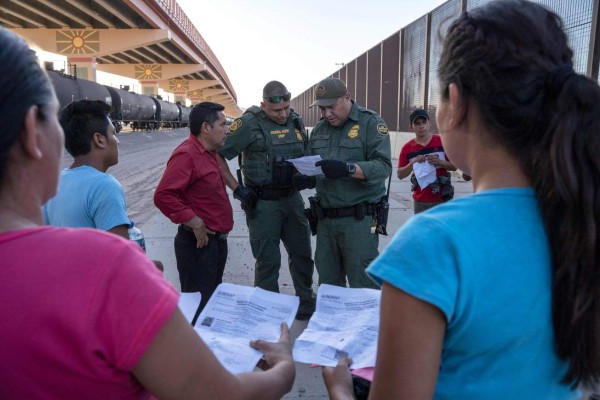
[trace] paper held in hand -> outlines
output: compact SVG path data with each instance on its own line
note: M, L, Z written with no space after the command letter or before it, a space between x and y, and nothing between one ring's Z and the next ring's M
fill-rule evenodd
M292 163L300 173L308 176L321 175L323 174L322 170L320 166L315 166L316 162L322 159L320 155L316 155L314 156L306 156L298 158L285 160Z
M252 349L249 345L250 340L261 339L273 342L278 341L281 333L281 323L285 321L289 327L294 320L299 304L299 297L267 291L256 287L251 287L222 282L217 288L200 315L196 322L195 330L227 370L234 374L252 371L262 356L262 352Z
M293 350L294 361L325 366L335 366L340 358L348 355L353 359L352 368L374 367L375 363L379 325L379 312L381 291L373 289L346 288L324 284L321 284L318 291L316 311L311 318L307 327L300 336L296 339Z

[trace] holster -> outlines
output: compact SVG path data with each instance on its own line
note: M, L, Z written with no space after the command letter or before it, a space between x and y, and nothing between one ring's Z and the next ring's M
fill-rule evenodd
M322 211L318 204L318 200L314 197L308 197L310 207L304 210L305 215L309 223L310 230L312 235L315 236L317 233L317 229L319 217L318 216L320 211L322 215Z
M386 195L375 205L376 217L376 231L378 234L387 236L387 226L389 211L389 205L388 200Z
M250 219L251 219L255 218L256 214L256 202L249 204L245 202L242 202L241 207L246 214L246 216Z

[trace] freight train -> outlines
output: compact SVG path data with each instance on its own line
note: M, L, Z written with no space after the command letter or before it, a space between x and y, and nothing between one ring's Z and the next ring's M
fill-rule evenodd
M147 96L101 84L62 73L57 71L47 70L49 76L54 86L61 108L67 105L73 101L85 99L92 100L102 100L111 106L110 117L118 133L125 126L130 126L132 130L157 130L161 128L176 128L188 126L191 108L177 103L172 103L158 98Z

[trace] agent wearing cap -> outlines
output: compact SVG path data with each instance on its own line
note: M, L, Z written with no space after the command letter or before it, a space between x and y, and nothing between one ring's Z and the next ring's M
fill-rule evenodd
M457 169L446 157L440 136L430 132L429 114L423 109L416 109L409 116L411 130L415 133L415 137L403 145L399 157L397 175L400 180L411 174L414 213L422 212L452 198L454 191L450 181L450 175L448 171L453 171ZM424 187L420 186L414 170L416 163L427 163L435 168L436 180ZM427 171L422 166L419 171Z
M252 106L239 118L233 122L224 146L219 149L220 156L229 160L239 156L245 187L233 177L226 162L221 158L220 162L227 186L234 191L234 197L240 199L246 210L246 218L252 251L255 261L255 286L274 292L279 292L278 278L281 265L280 241L284 243L289 257L289 267L296 294L301 300L296 318L302 320L309 319L315 309L315 300L312 288L314 267L308 222L305 216L302 197L292 184L292 176L296 171L292 164L284 160L305 156L307 141L306 131L300 116L290 108L290 93L283 84L277 81L271 81L264 86L261 107ZM247 197L258 197L249 206Z
M323 160L316 163L322 168L323 174L316 178L316 196L320 210L317 228L317 243L315 261L319 276L319 283L346 286L346 278L350 287L377 287L364 270L378 254L378 235L376 231L376 205L386 193L385 181L391 174L391 153L388 129L384 121L377 113L359 106L352 100L342 80L330 77L319 82L316 87L316 98L312 106L319 106L322 118L313 129L309 142L309 154L320 155Z

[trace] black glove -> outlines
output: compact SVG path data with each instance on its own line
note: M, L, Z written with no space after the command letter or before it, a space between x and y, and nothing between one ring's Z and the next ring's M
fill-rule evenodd
M311 189L315 188L316 182L316 178L313 176L309 176L299 173L295 173L292 177L292 182L294 187L298 190L309 189Z
M257 194L251 189L242 185L238 185L238 186L233 192L234 198L240 200L243 209L253 209L257 201Z
M328 159L324 160L316 161L315 166L321 166L322 170L324 174L327 178L341 178L349 176L348 165L346 162L335 160L331 160Z

